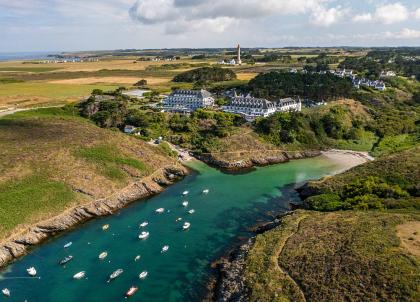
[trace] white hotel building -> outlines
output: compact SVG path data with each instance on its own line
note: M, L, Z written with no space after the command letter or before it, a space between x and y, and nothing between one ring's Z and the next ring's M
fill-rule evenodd
M169 112L190 113L200 108L206 108L214 106L214 100L209 91L203 90L176 90L171 93L168 97L163 100L163 111Z

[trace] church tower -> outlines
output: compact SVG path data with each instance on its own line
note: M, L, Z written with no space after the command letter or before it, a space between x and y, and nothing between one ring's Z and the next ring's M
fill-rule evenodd
M241 57L241 49L240 44L238 44L237 49L237 64L240 65L242 64Z

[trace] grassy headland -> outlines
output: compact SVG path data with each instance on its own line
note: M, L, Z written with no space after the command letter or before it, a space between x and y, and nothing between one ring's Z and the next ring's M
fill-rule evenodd
M73 206L106 197L127 186L129 183L144 177L163 167L176 164L174 159L168 156L161 149L149 145L140 140L124 135L118 131L100 128L89 121L78 116L73 107L42 109L18 113L0 119L0 222L0 239L4 239L17 229L58 214Z

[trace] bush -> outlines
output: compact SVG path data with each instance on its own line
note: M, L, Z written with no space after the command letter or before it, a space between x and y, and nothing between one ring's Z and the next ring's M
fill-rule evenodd
M174 77L173 82L186 82L191 83L198 82L202 85L203 83L210 82L218 82L235 80L237 78L235 73L232 70L219 67L204 67L198 68L193 70L187 71L177 75Z

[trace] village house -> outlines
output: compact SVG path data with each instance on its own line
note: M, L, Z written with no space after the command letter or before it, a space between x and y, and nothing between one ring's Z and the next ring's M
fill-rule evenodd
M272 102L265 99L252 97L249 95L245 96L234 96L229 102L226 106L222 106L222 110L229 113L238 114L242 115L247 121L252 121L259 117L267 117L276 112L276 105Z
M163 111L167 112L190 113L200 108L208 108L214 106L214 100L209 91L203 90L177 90L173 91L170 95L163 100Z
M280 99L276 104L276 110L281 112L285 112L296 111L300 112L302 108L302 103L299 97L298 100L297 100L290 98L283 98L285 99Z

